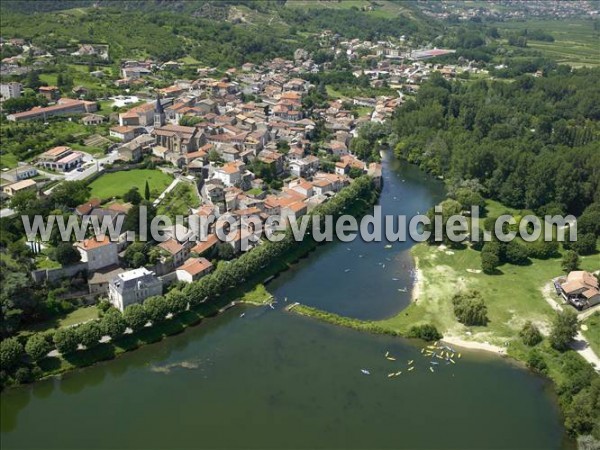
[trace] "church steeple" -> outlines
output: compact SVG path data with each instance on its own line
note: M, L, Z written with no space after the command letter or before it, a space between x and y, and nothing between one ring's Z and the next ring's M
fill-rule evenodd
M155 109L154 120L154 127L158 127L163 126L165 125L166 119L164 109L160 100L160 95L157 93Z

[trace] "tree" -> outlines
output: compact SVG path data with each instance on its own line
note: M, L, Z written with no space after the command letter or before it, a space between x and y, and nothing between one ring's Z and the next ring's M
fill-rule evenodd
M226 260L224 261L231 260L235 255L235 253L233 247L228 243L225 242L217 244L216 249L217 247L217 255L220 260Z
M76 329L79 340L80 343L87 348L90 348L97 345L102 336L102 332L97 322L93 321L92 322L88 322L81 325Z
M561 266L564 272L569 273L575 271L579 269L580 260L579 256L575 251L571 250L567 250L564 254L562 260Z
M59 206L64 206L72 208L84 203L87 201L90 195L90 188L84 181L64 181L54 188L50 196L55 205Z
M458 293L453 297L452 302L454 308L454 312L459 322L469 326L486 325L488 321L487 312L487 308L483 299L478 291L473 290L462 293Z
M568 250L572 250L579 255L588 255L592 254L596 252L596 243L597 239L596 235L592 233L588 233L584 234L578 233L577 240L572 242L566 240L563 244L563 247Z
M134 205L138 204L142 201L142 197L137 187L133 187L123 195L123 200Z
M572 310L565 310L564 312L558 313L553 322L551 332L549 338L552 347L560 351L564 351L568 349L570 343L577 333L577 316Z
M104 335L107 335L114 339L115 338L123 334L127 326L127 324L121 312L115 309L110 309L105 313L100 322L100 327Z
M53 339L55 345L58 351L63 355L73 352L77 350L78 344L78 336L76 331L72 328L61 328L54 334Z
M519 333L519 335L524 343L529 346L534 346L542 341L542 336L539 330L531 321L527 321Z
M480 254L481 260L481 264L483 272L487 274L493 274L496 270L500 263L500 259L498 255L497 247L493 245L488 245L492 242L489 242L484 245Z
M42 333L34 333L27 341L25 347L26 352L34 361L38 361L45 357L52 349L52 345Z
M5 370L9 370L16 366L18 362L19 362L23 355L23 346L16 337L4 339L0 344L0 366Z
M148 318L154 323L164 321L166 316L169 312L168 304L164 296L155 296L149 298L144 301L143 306L145 312Z
M138 331L142 329L146 324L148 320L147 314L142 305L138 304L134 304L125 308L123 316L128 327L129 327L134 331Z
M145 184L145 190L144 197L146 201L149 201L151 196L149 184L147 179L146 181Z
M59 244L56 248L54 252L54 259L63 266L67 266L79 262L81 258L81 254L73 247L71 243L64 242Z
M505 257L506 261L512 264L518 265L522 265L526 264L529 260L528 255L528 251L526 247L520 244L516 240L512 240L506 244L505 249Z
M435 341L440 339L443 337L434 325L430 324L424 324L422 325L412 326L408 332L407 337L411 338L415 338L422 339L426 341Z

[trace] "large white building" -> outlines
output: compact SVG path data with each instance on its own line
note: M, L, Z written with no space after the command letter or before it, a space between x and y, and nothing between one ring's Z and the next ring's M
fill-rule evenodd
M14 98L17 98L21 96L21 92L23 88L22 84L17 82L11 82L9 83L4 83L0 84L0 96L2 100L6 100Z
M122 312L127 306L138 303L142 303L146 298L162 294L162 281L152 272L143 267L121 273L116 276L110 281L108 294L110 303Z

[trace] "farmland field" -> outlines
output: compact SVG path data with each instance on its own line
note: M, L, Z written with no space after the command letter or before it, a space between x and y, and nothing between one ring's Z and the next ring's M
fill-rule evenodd
M600 48L598 44L600 39L600 31L594 30L592 21L574 20L561 21L539 20L532 20L520 22L506 22L494 24L502 31L519 31L524 29L533 30L541 30L552 35L556 41L546 42L528 40L527 46L540 51L546 56L554 59L559 63L568 64L575 67L588 66L600 66Z

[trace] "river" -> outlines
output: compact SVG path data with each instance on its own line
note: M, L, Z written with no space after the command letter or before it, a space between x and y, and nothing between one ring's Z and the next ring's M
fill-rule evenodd
M355 242L325 245L267 286L277 299L277 308L259 307L236 308L187 331L105 363L3 393L0 414L3 449L160 448L387 448L483 449L488 448L558 449L566 446L560 415L548 383L525 370L492 355L467 351L455 365L440 365L433 374L415 344L397 338L365 334L289 314L282 309L286 302L298 301L341 314L372 320L395 314L410 302L411 268L409 244L396 244L388 250L381 243ZM384 162L385 186L380 200L384 213L407 214L425 211L443 196L442 185L415 169L391 159ZM385 351L397 357L395 362L384 359ZM402 371L398 377L387 378L390 371ZM408 360L414 360L415 370L408 372ZM361 368L369 369L370 375L361 374Z

